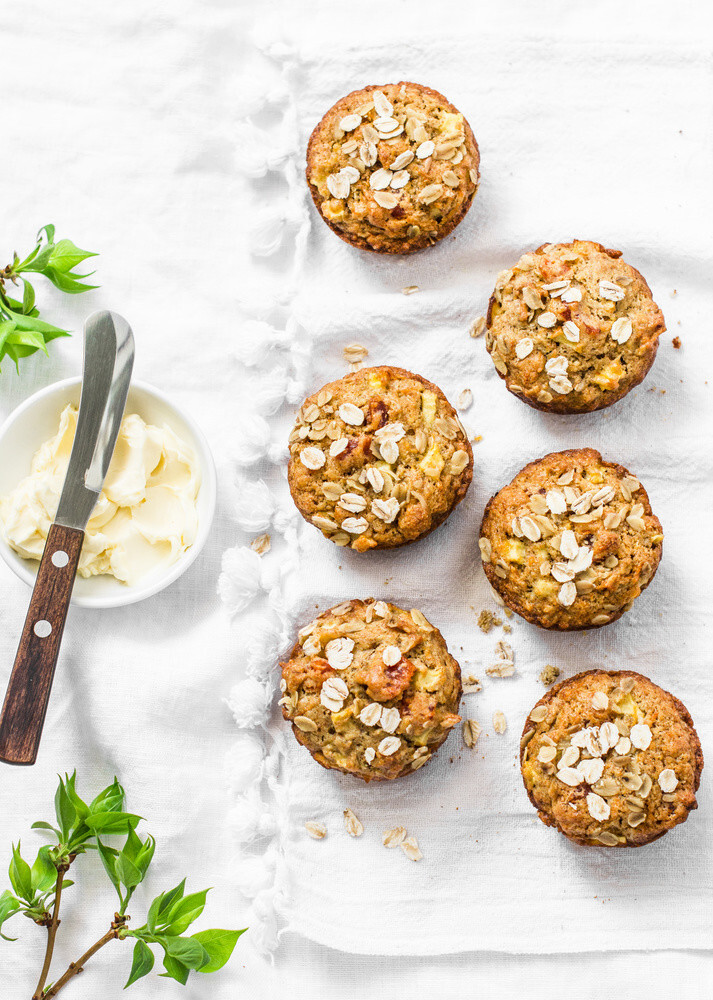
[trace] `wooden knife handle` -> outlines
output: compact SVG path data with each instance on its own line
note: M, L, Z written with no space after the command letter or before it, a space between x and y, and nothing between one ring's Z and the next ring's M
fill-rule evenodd
M0 759L8 763L32 765L36 759L61 641L84 537L84 531L53 524L50 529L38 571L25 623L0 717Z

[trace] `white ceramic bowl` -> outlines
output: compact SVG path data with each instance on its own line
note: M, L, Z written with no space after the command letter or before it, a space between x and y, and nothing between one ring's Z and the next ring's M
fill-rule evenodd
M125 585L108 574L87 578L77 577L71 603L82 607L103 608L127 605L150 597L169 585L185 572L203 548L211 528L216 502L216 477L214 461L203 433L188 415L177 409L160 391L143 382L131 381L125 413L138 413L146 422L160 426L165 423L181 438L192 446L201 472L201 485L198 497L198 530L196 540L176 562L166 567L160 567L132 585ZM81 387L81 378L72 378L55 383L36 393L15 409L0 429L0 495L6 495L29 473L31 460L40 445L56 434L61 411L69 403L79 406ZM9 567L29 586L34 585L38 562L21 558L0 535L0 554Z

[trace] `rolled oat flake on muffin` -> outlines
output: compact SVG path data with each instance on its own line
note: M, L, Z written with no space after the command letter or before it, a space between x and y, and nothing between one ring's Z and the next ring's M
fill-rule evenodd
M461 692L460 669L439 631L425 618L382 601L351 600L329 610L299 632L299 641L282 667L281 700L283 715L291 723L296 738L322 766L352 774L366 781L398 778L425 766L459 721L458 708ZM338 673L327 655L331 646L346 641L351 643L349 663L341 656Z
M498 372L509 390L532 407L558 413L580 413L601 409L619 400L643 380L653 363L661 334L665 331L665 321L642 274L621 259L621 253L590 241L577 240L564 244L546 244L524 255L513 267L500 273L488 308L486 346Z
M416 83L401 82L358 89L337 102L315 127L308 145L306 174L312 197L321 217L337 235L355 247L383 253L411 253L431 245L450 233L466 215L479 183L479 152L472 130L462 114L440 93Z
M579 674L553 687L537 704L526 721L521 740L521 770L526 790L543 823L553 826L570 839L584 846L635 847L648 844L687 819L690 812L697 808L696 795L703 766L701 746L688 711L680 701L642 675L629 671L592 670Z
M455 411L439 388L420 376L398 368L384 367L357 370L311 395L302 406L290 439L289 485L294 502L303 517L336 544L360 552L409 544L441 525L465 495L472 479L473 463L471 446Z
M546 629L569 630L596 628L618 620L653 579L661 557L663 537L660 521L653 515L647 494L639 480L621 466L604 460L598 451L586 448L550 454L528 465L487 503L481 527L479 546L485 574L504 604L530 622Z

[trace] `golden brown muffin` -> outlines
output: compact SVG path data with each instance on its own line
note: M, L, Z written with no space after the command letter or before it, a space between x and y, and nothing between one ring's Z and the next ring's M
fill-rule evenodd
M604 408L621 399L647 375L656 355L660 334L666 330L664 319L642 274L620 259L622 253L589 241L578 240L565 244L546 244L523 256L515 266L499 275L488 307L486 346L508 389L532 407L557 413L582 413Z
M391 548L415 541L441 524L465 495L472 479L472 448L455 412L440 389L420 376L399 368L387 366L355 370L311 395L302 406L290 439L289 486L295 503L302 516L337 544L362 552L378 548Z
M624 467L603 460L599 452L588 448L552 453L528 465L489 501L484 514L479 543L486 576L507 606L532 623L547 629L574 630L603 626L619 618L653 578L661 557L663 536L660 521L653 515L645 489Z
M696 796L704 761L700 743L687 708L676 698L637 672L590 670L557 684L535 705L524 727L520 755L523 780L530 800L538 810L540 819L577 843L587 846L639 847L662 836L674 826L685 821L690 811L697 808Z
M438 92L415 83L400 83L365 87L342 98L325 115L313 131L308 145L306 174L313 200L322 218L336 234L355 247L385 253L411 253L431 245L450 233L468 212L479 182L479 151L471 129L463 115Z
M406 611L384 601L350 600L326 612L299 631L299 640L286 663L282 663L281 700L283 715L291 724L296 737L322 766L352 774L366 781L398 778L424 766L461 718L457 713L461 692L460 667L448 651L441 633L417 610Z

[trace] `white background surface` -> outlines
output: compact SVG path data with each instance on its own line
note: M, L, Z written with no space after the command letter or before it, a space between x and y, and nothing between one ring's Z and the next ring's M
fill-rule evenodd
M218 517L206 552L176 586L141 606L103 613L72 612L38 765L30 770L4 769L0 777L0 852L20 836L34 844L27 825L49 811L57 772L77 767L87 792L118 773L160 844L146 897L189 874L193 886L216 885L201 926L242 926L246 911L235 888L233 849L225 824L223 758L235 731L222 699L237 676L241 641L226 621L214 592L221 553L237 536L229 501L231 439L250 403L231 357L240 330L235 303L246 273L245 224L250 207L236 170L232 138L253 11L230 2L145 4L134 1L120 5L27 3L3 19L0 76L4 98L2 254L30 247L36 228L48 221L80 245L97 250L100 289L69 303L44 287L37 296L49 314L78 330L87 311L109 306L127 314L138 340L136 375L156 384L200 419L222 470ZM634 118L624 136L641 177L660 199L616 196L620 213L601 237L634 248L675 332L690 352L706 337L705 265L709 263L710 200L703 189L701 156L711 163L710 75L702 68L691 91L690 65L705 56L705 23L694 5L633 4L623 13L610 3L578 11L567 4L481 4L464 17L455 5L363 3L349 10L316 3L276 12L286 34L314 50L318 39L336 67L343 39L394 46L394 76L429 75L400 41L406 30L483 45L512 40L512 52L482 85L490 104L505 92L509 109L533 95L551 108L564 86L579 87L592 124L587 148L560 150L566 133L552 134L552 150L538 168L555 181L542 197L575 205L569 165L576 156L601 158L603 173L615 191L619 182L618 159L597 93L606 77L558 78L551 64L584 40L601 46L602 71L636 51L638 108L650 93L649 116ZM195 977L186 988L152 977L131 988L135 997L348 997L404 995L418 991L545 995L594 996L625 982L627 997L667 996L683 982L687 997L708 996L712 960L708 951L534 956L465 953L444 958L360 957L325 948L292 934L285 936L272 966L254 953L246 934L227 969L215 977ZM515 177L528 169L529 150L503 167L503 189L489 176L470 221L508 227L513 248L539 241L544 207L517 203ZM82 346L77 338L53 344L50 358L26 362L19 380L8 365L0 377L0 403L4 415L35 388L79 371ZM25 921L17 944L1 944L0 982L2 996L30 996L41 960L41 932ZM118 996L130 958L117 959L118 944L100 954L64 996ZM28 595L2 567L0 617L1 681L8 674ZM102 933L111 897L94 909L93 895L79 887L66 905L61 936L84 944ZM702 409L705 355L700 353L701 382L685 386L669 407L674 424L684 406L687 424L704 433L694 414ZM655 132L657 102L680 109L684 138L673 153L664 145L677 140ZM675 275L645 252L665 226L674 243ZM681 303L682 328L675 330L669 290L687 281L696 305ZM651 378L676 382L668 338ZM520 54L541 45L543 92ZM431 286L447 291L447 269L433 272ZM78 949L62 944L57 957L69 961ZM710 879L710 854L700 859L702 876ZM335 98L352 84L335 78ZM473 71L453 64L447 78ZM690 906L690 899L681 898L674 917ZM699 437L696 456L705 458L705 444ZM425 254L414 267L428 270ZM430 81L449 92L446 79ZM683 455L694 441L681 439Z

